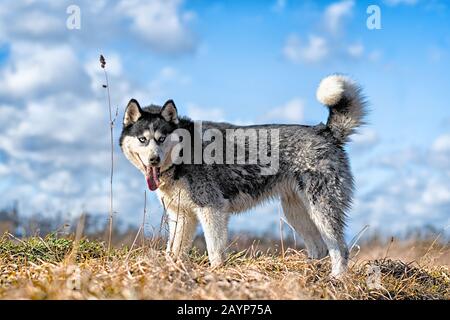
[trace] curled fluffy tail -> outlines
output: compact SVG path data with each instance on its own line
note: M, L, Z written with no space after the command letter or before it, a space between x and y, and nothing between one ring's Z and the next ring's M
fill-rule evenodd
M322 80L318 88L316 96L321 103L328 107L330 112L327 125L330 129L337 140L343 143L347 142L350 135L355 132L356 128L364 124L364 118L366 114L366 102L361 92L361 88L352 80L346 76L338 75L331 75Z

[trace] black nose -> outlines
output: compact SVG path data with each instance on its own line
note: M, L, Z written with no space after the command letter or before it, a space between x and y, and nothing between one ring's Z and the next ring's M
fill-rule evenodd
M160 161L160 157L156 155L157 156L154 156L150 157L149 161L150 165L155 165L159 163Z

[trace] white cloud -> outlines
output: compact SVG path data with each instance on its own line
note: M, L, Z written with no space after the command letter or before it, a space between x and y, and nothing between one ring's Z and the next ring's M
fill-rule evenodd
M359 131L359 132L351 136L352 144L352 146L354 146L359 149L365 148L364 149L372 147L379 142L379 137L377 133L374 129L368 128L364 128L360 130Z
M423 173L419 171L409 173L399 169L386 180L381 182L379 185L364 195L359 195L353 211L352 222L355 226L355 228L359 228L368 223L372 228L386 232L403 232L415 227L422 227L426 225L432 225L438 228L444 228L450 221L446 213L450 205L450 191L444 179L435 176L431 171ZM389 220L388 224L384 223Z
M69 42L84 48L98 49L104 47L119 38L126 37L128 45L136 45L157 52L167 54L179 54L190 53L196 49L198 42L191 26L196 18L195 12L183 10L183 0L137 0L107 1L99 1L79 0L76 4L81 8L81 28L77 30L68 30L66 26L67 15L66 8L74 2L69 0L53 1L25 1L5 0L0 3L0 42L35 41L56 45Z
M2 163L0 163L0 177L3 176L4 176L10 173L10 169L9 166L6 165Z
M160 70L158 74L155 78L152 83L153 85L156 84L160 85L164 83L172 82L173 81L186 85L190 83L191 82L191 78L189 76L182 74L176 69L167 65Z
M263 116L263 121L282 121L291 123L293 122L298 123L303 120L304 110L304 101L299 98L294 98L289 101L283 105L275 108L271 110Z
M0 142L0 152L7 156L0 162L0 172L3 181L15 181L11 186L1 184L2 206L18 199L24 212L43 212L50 214L58 210L65 210L69 213L79 214L83 209L93 213L107 213L107 207L110 151L109 138L108 113L103 101L95 100L66 93L64 94L53 94L41 99L35 99L26 104L15 121L8 122L2 128L2 138ZM129 216L141 203L141 198L132 193L136 185L144 187L139 174L121 154L117 144L120 121L115 130L114 146L115 150L115 188L122 191L115 193L115 210ZM0 105L0 113L9 113L10 107Z
M343 1L337 2L330 5L325 9L324 17L326 29L330 32L334 34L340 31L342 27L343 22L345 18L351 15L354 4L354 0L345 0Z
M64 16L59 19L56 17L45 13L41 11L32 11L30 12L24 12L20 19L21 23L14 24L11 26L15 26L15 32L17 32L34 36L47 36L55 31L63 29L65 21Z
M154 103L157 103L157 101L161 101L158 103L164 103L167 99L172 98L169 93L167 89L170 85L181 86L186 86L190 85L192 80L189 76L182 73L178 70L170 66L166 66L159 70L159 71L150 82L148 86L148 91L151 95ZM177 101L174 102L177 103Z
M447 173L447 174L450 179L450 134L443 134L435 139L431 147L430 158L431 164L439 168L443 173Z
M282 105L274 108L266 113L258 119L258 122L293 122L298 123L303 120L304 110L304 101L299 98L294 98ZM187 112L187 116L194 120L205 120L221 122L222 121L230 121L234 124L239 125L250 125L256 123L252 121L226 118L227 117L224 109L216 107L202 107L192 103L188 103L186 106Z
M409 165L417 162L422 160L421 153L418 149L411 147L402 150L398 150L395 152L390 154L378 156L374 161L376 164L393 169L398 170Z
M14 106L8 105L0 105L0 128L4 129L8 127L11 123L14 123L20 119L20 113Z
M81 65L72 49L68 45L52 46L46 46L20 42L12 44L10 61L0 72L0 96L9 98L24 99L39 95L40 96L53 92L64 90L71 90L81 91L86 88L84 84L88 80L86 76L82 71Z
M103 105L97 101L80 98L70 94L58 94L27 103L23 109L19 111L20 115L14 122L9 122L8 126L2 128L4 138L0 142L0 149L2 149L17 160L44 163L56 166L63 166L78 167L95 161L95 157L102 151L98 144L107 140L107 125L107 111ZM70 150L79 156L74 157L66 152ZM95 153L89 152L95 150Z
M432 146L432 150L436 152L442 153L446 153L450 154L450 134L444 134L440 136L433 142Z
M23 39L40 39L56 37L60 37L66 31L65 24L65 9L58 8L62 14L56 15L49 4L43 4L49 10L44 10L40 8L40 4L33 1L24 1L4 0L0 5L0 41Z
M83 210L95 213L104 213L108 211L106 198L108 193L109 160L110 156L108 114L105 99L105 91L101 86L104 82L103 74L98 62L98 55L79 55L68 45L39 45L32 41L17 41L12 44L12 54L0 72L3 76L0 81L1 85L0 123L2 139L0 139L0 174L4 183L0 185L2 194L1 205L7 205L19 199L22 212L42 212L50 214L58 210L79 214ZM110 79L113 107L119 102L129 99L131 94L148 90L138 85L132 86L123 71L122 61L119 55L113 52L106 52L107 64ZM132 185L141 178L139 174L120 153L117 143L123 110L121 107L114 138L115 158L115 187L119 188L121 184ZM116 211L127 213L133 212L142 199L134 196L129 188L121 187L122 192L115 195Z
M441 181L430 181L427 185L423 193L422 198L425 204L430 205L435 205L450 204L450 185Z
M39 185L43 191L52 193L73 194L79 192L81 187L79 184L79 182L70 172L66 170L62 170L51 174L39 182Z
M190 30L189 23L195 18L195 14L190 11L185 11L181 10L182 0L154 0L150 1L142 0L123 0L118 4L117 9L120 14L123 14L132 19L131 25L131 29L135 32L151 46L156 51L168 53L175 53L193 50L196 42L194 36Z
M450 177L449 145L449 134L443 134L435 140L429 149L414 147L409 147L402 150L397 150L388 155L382 156L378 154L373 155L374 160L369 161L369 165L374 169L374 162L390 168L392 172L378 171L381 175L376 177L375 185L367 189L365 193L359 194L355 203L353 221L354 228L359 228L363 225L368 223L375 227L385 231L394 232L403 232L409 229L426 225L432 225L438 228L443 228L450 223L448 212L450 208L450 186L447 181ZM389 219L390 224L382 224ZM363 186L357 186L358 191Z
M188 103L187 106L187 114L191 119L196 120L200 120L221 121L225 121L225 113L223 109L219 108L204 108L200 107L197 105L192 103Z
M365 49L363 44L359 43L355 43L348 46L347 51L350 56L354 58L359 58L363 56L364 52Z
M282 50L284 57L288 60L294 63L316 63L335 58L343 57L353 59L358 59L365 58L373 63L377 61L381 58L381 54L377 49L367 54L365 46L361 41L356 41L342 37L336 37L343 31L345 22L352 16L355 3L353 0L342 0L344 1L335 2L325 7L323 15L321 28L314 33L310 33L307 39L302 39L296 34L291 34L287 39Z
M290 61L295 63L306 62L318 62L322 60L326 57L328 53L328 49L327 42L324 38L314 35L310 35L306 44L303 44L298 36L294 34L294 35L289 36L283 49L283 53L286 59Z

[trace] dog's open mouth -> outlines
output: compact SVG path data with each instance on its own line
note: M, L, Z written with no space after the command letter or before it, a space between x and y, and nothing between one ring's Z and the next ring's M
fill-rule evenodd
M160 183L159 179L160 173L160 168L156 167L154 167L148 166L150 167L146 167L146 179L148 186L151 191L155 191L159 187Z

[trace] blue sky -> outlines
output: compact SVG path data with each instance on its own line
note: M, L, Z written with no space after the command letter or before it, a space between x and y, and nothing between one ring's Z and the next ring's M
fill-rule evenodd
M357 184L355 203L350 213L348 236L352 236L366 224L391 234L397 234L413 227L428 225L444 230L450 223L450 122L448 79L450 68L450 8L446 1L433 0L335 1L180 1L5 1L0 4L0 193L0 208L11 206L16 199L23 213L62 211L74 216L85 210L106 216L108 205L108 126L102 74L97 61L99 53L105 54L111 80L112 100L119 112L115 136L117 141L125 103L134 96L143 104L161 103L170 98L174 99L181 114L204 120L222 120L244 124L270 122L315 124L326 120L327 112L315 99L315 91L321 78L335 72L348 74L362 85L370 103L369 123L348 147ZM145 184L140 175L116 147L115 196L116 215L131 223L140 222ZM273 203L234 218L230 226L236 230L261 230L277 228L279 204ZM77 4L81 13L81 30L69 30L66 26L67 6ZM372 4L378 5L381 11L381 30L368 30L366 8ZM154 195L150 195L150 211L156 224L162 211Z

